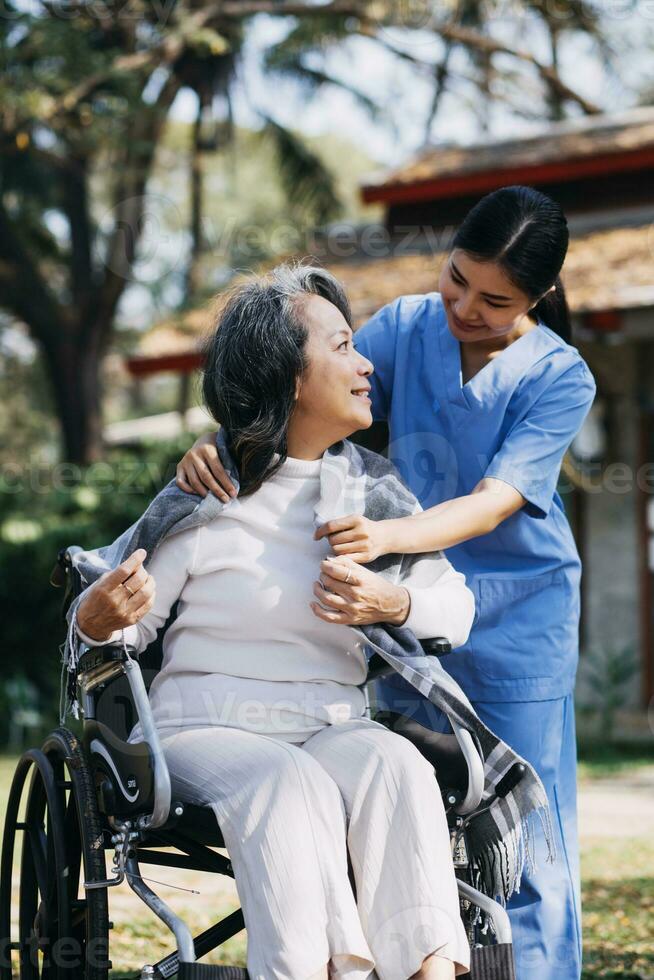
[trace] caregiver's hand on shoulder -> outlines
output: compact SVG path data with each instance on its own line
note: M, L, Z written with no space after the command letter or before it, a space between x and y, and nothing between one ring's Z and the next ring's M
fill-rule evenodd
M316 530L313 537L318 540L326 536L336 556L348 556L351 560L360 564L367 564L380 556L393 551L389 532L392 521L373 521L357 514L329 521Z
M143 549L138 549L116 568L103 574L86 592L77 610L77 624L84 634L100 642L107 640L114 631L136 623L151 609L154 603L156 586L154 578L143 568L143 561L148 553Z
M200 436L190 449L183 456L176 469L176 482L178 487L188 493L196 493L205 498L209 490L223 502L227 503L231 498L236 496L236 490L222 464L215 443L215 432Z
M353 626L384 622L402 625L409 614L411 601L407 590L388 581L378 574L364 568L347 558L334 557L322 560L320 580L314 584L313 591L317 601L311 603L311 608L317 617L327 622Z

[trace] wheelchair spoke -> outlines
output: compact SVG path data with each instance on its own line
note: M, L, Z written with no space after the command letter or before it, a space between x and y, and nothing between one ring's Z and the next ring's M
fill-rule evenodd
M47 848L47 864L49 871L49 876L48 889L46 901L48 909L49 926L51 930L54 924L59 925L60 915L58 889L59 885L58 874L63 873L63 868L59 871L57 867L54 846L54 837L51 816L48 810L46 846Z
M37 886L42 899L46 899L50 889L47 860L47 844L45 832L42 825L38 825L28 824L28 829L29 845L31 849L31 856L36 878Z
M71 792L68 797L65 818L65 835L68 875L67 886L72 918L71 925L75 926L79 921L84 921L87 905L86 898L79 898L80 888L80 878L82 859L80 843L80 829L78 821L74 797Z

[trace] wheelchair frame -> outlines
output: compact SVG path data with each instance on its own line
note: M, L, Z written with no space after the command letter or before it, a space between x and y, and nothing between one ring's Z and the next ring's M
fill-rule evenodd
M141 968L140 979L162 980L176 975L181 980L248 980L247 969L197 963L198 959L245 928L240 908L195 937L185 922L148 886L140 871L140 863L234 875L229 859L211 848L226 847L212 812L173 800L169 772L153 716L140 664L121 646L88 648L80 658L77 677L79 700L84 716L82 741L65 727L52 731L41 748L28 750L18 762L8 801L0 867L0 980L12 980L11 950L18 952L19 980L107 980L111 966L109 947L108 890L125 881L175 936L176 952ZM467 787L446 788L444 795L463 920L471 946L471 980L514 980L510 922L505 909L478 889L479 877L465 850L465 821L480 805L484 783L483 765L469 732L454 727L454 735L468 772ZM144 738L133 745L117 737L98 711L101 696L121 677L126 681ZM51 580L54 585L67 585L63 610L82 587L71 560L78 547L61 550ZM17 833L22 832L17 942L11 940L12 871ZM379 655L373 655L365 688L368 717L370 713L368 684L391 670ZM446 640L430 641L430 652L439 655L451 650ZM111 876L106 875L105 850L114 849ZM30 775L25 815L20 817L22 797ZM161 850L173 846L180 854ZM80 876L85 896L79 896Z

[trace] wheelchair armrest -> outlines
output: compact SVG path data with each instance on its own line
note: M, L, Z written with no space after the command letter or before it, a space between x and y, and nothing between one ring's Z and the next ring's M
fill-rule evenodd
M171 783L169 771L157 729L154 720L151 706L140 666L136 660L127 657L123 666L126 673L143 733L143 741L147 743L152 753L154 772L154 804L152 814L140 816L138 826L142 829L154 829L163 825L168 820L171 806Z
M92 704L93 692L121 673L126 676L137 715L143 733L142 741L148 745L152 756L154 802L151 814L142 814L138 819L139 829L155 829L166 823L169 818L171 803L171 784L169 771L153 715L140 664L120 646L111 645L89 648L79 660L79 680L81 700L87 718L87 707Z
M450 641L444 637L437 637L419 641L426 655L441 657L450 653L452 649ZM393 669L379 654L375 653L369 659L367 681L374 680L393 673Z
M433 655L439 657L446 655L452 652L452 647L450 641L444 637L437 637L428 639L420 640L421 645L425 653L429 655Z
M465 759L468 770L468 787L465 797L453 807L456 813L463 816L474 812L480 805L484 791L485 779L484 764L470 732L458 725L455 721L451 720L452 729Z
M126 655L122 646L114 645L107 645L103 646L88 646L79 659L77 667L78 674L86 674L90 671L96 670L108 664L121 663L126 660Z

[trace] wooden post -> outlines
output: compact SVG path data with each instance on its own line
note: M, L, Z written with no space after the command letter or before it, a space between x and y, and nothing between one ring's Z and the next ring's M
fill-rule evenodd
M654 527L650 527L649 510L654 504L654 496L649 485L650 481L644 480L645 466L654 463L654 399L651 388L654 366L654 345L648 341L638 345L637 368L637 388L639 419L637 473L637 522L639 558L639 580L641 691L643 707L647 708L654 695L654 612L653 608L654 590L652 560L654 553Z
M182 426L186 429L186 413L189 407L190 387L190 373L184 371L180 373L179 380L178 410L182 418Z
M640 625L641 690L643 707L647 707L654 696L654 627L652 606L654 595L650 554L654 552L654 529L649 526L648 509L654 502L654 496L642 486L638 486L636 491L637 495L637 520L639 553L640 585L639 591ZM649 411L641 408L639 414L638 473L646 464L654 462L652 451L653 435L652 417Z
M587 527L587 497L585 492L577 486L572 489L572 512L573 518L572 525L574 538L581 561L582 569L580 604L580 619L579 636L580 648L584 648L587 642L587 598L590 594L589 584L590 576L590 567L587 561L586 531Z

